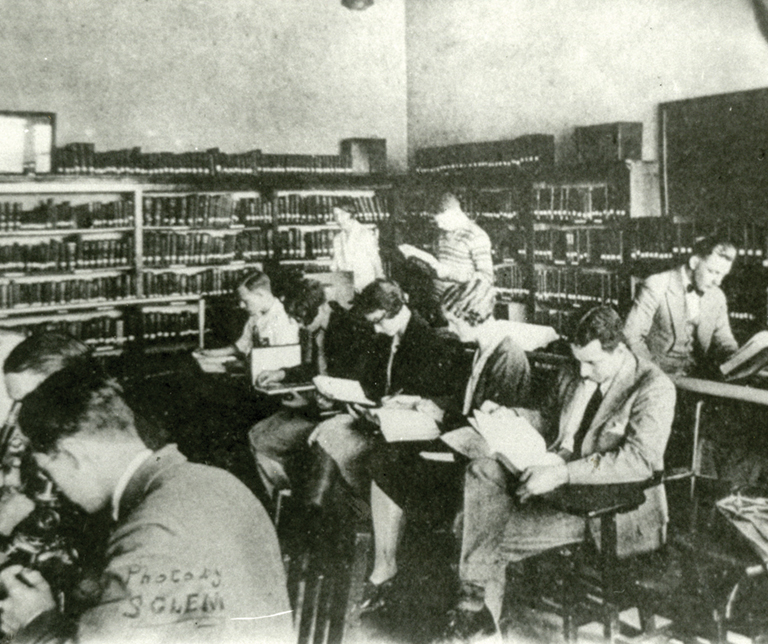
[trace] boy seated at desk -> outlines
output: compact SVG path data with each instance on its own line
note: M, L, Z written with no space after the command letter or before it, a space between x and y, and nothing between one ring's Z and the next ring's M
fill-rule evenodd
M312 362L285 369L264 371L256 376L256 386L265 388L278 383L302 383L310 381L313 376L320 374L357 380L364 376L364 368L374 336L372 326L335 302L327 300L324 288L318 281L305 279L285 297L285 307L288 313L312 337ZM271 499L277 490L302 485L308 476L310 467L307 439L319 420L320 407L324 404L311 392L291 392L283 400L284 408L253 426L249 433L250 444L263 482Z
M295 344L299 343L299 328L297 323L288 316L282 302L272 294L270 279L264 272L256 271L245 279L237 288L240 306L248 312L249 316L240 337L234 344L216 349L199 349L194 354L196 358L223 358L240 355L248 356L254 347Z

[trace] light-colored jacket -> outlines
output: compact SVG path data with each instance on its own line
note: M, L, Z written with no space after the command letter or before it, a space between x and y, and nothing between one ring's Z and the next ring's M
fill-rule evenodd
M721 363L739 348L730 328L726 298L722 290L716 286L708 290L701 296L699 319L694 336L690 338L686 328L687 322L686 295L681 268L649 276L641 286L625 324L624 333L630 347L636 355L656 363L667 373L683 373L697 362L705 358Z
M629 351L604 397L583 440L580 457L567 463L570 484L582 485L620 483L646 480L664 469L664 456L674 414L676 391L672 381L656 366L635 356ZM663 484L645 490L646 502L635 511L617 515L619 556L654 550L664 543L668 518L667 504ZM561 375L553 408L555 412L553 421L558 435L550 450L555 450L562 440L581 379L576 368L569 368ZM598 522L590 526L595 539L599 543Z

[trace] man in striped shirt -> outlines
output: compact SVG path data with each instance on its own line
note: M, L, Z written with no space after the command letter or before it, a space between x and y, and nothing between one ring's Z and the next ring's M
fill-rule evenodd
M486 279L492 284L494 280L490 238L487 233L475 223L463 212L459 200L453 193L445 192L439 198L433 219L440 232L435 245L435 256L407 244L402 244L399 248L406 257L415 257L427 263L435 272L434 288L436 300L439 301L442 293L455 283L465 283L477 279Z

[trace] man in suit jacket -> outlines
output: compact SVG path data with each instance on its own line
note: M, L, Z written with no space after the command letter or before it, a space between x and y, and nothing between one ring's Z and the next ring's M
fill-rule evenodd
M262 506L242 483L221 469L189 463L172 444L154 452L146 448L137 434L134 415L123 400L118 385L92 371L70 367L51 376L25 398L18 421L29 440L38 465L69 499L91 514L110 507L115 524L109 539L98 592L92 604L72 622L58 611L47 583L38 572L16 566L7 567L0 576L8 597L0 602L2 630L22 641L61 641L72 637L82 642L290 642L292 629L283 568L274 528Z
M450 621L454 634L464 637L480 631L491 632L500 613L506 563L527 558L554 547L581 541L591 532L594 539L596 526L589 526L579 517L554 510L537 498L565 484L605 484L647 480L664 468L663 458L674 414L675 387L657 367L632 354L623 340L621 318L609 307L599 307L588 312L579 324L570 346L579 368L570 367L562 373L553 400L541 414L541 431L550 441L551 464L529 467L518 479L495 458L480 458L469 464L465 484L464 524L460 570L462 598ZM649 487L643 506L618 518L619 555L653 550L665 541L667 509L663 486Z
M717 366L739 348L730 329L726 298L720 287L722 280L730 271L737 252L732 243L715 235L697 241L687 264L674 269L648 277L640 288L626 322L624 331L630 348L637 356L653 361L669 374L684 374L696 367L706 371L709 365Z
M459 342L440 335L417 313L407 306L403 292L396 282L378 279L367 286L355 299L354 310L374 326L377 336L370 349L371 355L360 381L368 396L375 399L399 394L422 397L420 411L442 417L442 410L460 400L468 377L469 365ZM319 424L309 439L310 443L316 443L339 465L342 475L357 490L365 495L368 485L365 459L375 444L369 423L350 414L341 414Z

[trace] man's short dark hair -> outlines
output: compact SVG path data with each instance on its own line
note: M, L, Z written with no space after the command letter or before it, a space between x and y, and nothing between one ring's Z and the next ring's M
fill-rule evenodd
M695 240L692 254L701 258L705 259L713 254L719 256L728 261L732 262L736 259L737 251L735 244L726 236L718 234L713 234L704 237L700 237Z
M356 217L358 213L358 204L356 200L352 197L348 196L342 196L334 199L333 206L341 209L345 211L354 217Z
M405 297L401 288L396 282L386 280L379 278L365 287L354 299L354 308L356 313L363 316L373 313L380 310L385 310L387 318L391 318L398 314L405 304Z
M579 320L571 341L576 347L584 347L596 339L600 341L601 346L604 351L613 352L620 343L626 343L623 331L623 321L615 310L607 306L599 306L590 310Z
M257 291L265 291L271 294L271 282L269 277L267 274L260 271L256 271L248 276L241 282L240 287L252 292Z
M321 283L315 280L307 279L302 279L295 287L289 290L286 295L284 301L284 307L287 314L291 317L298 321L304 326L309 326L316 317L319 309L326 301L325 289Z
M134 414L123 398L121 387L113 380L83 365L62 370L50 376L25 398L18 417L19 426L35 452L52 453L56 451L56 444L62 438L82 432L93 435L121 432L135 435L136 427Z
M92 352L89 347L69 334L52 331L46 331L31 335L18 344L9 354L4 362L3 369L6 374L12 373L16 374L28 371L33 371L40 374L49 375L72 365L92 359Z

